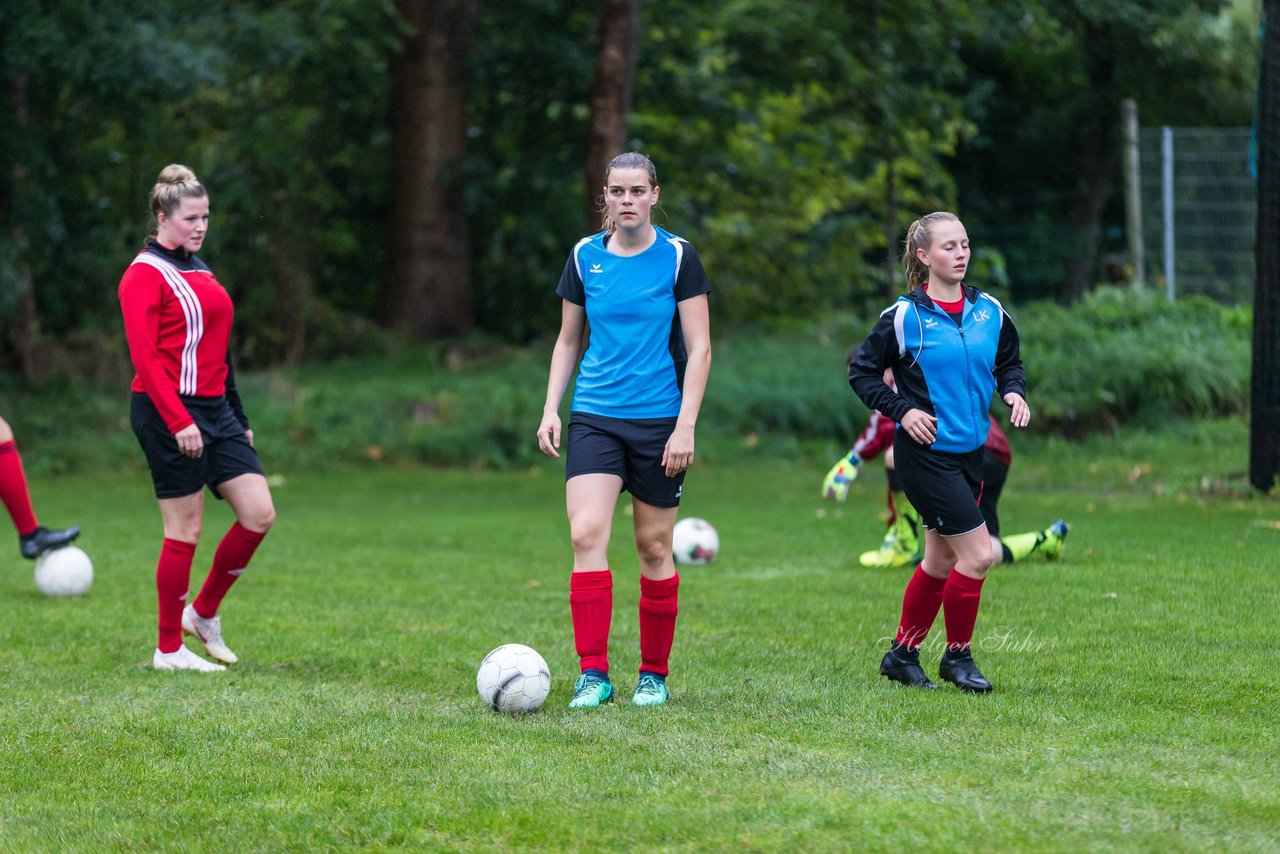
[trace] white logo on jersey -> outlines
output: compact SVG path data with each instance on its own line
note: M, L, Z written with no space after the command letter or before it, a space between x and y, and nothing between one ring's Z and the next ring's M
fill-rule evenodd
M990 312L984 308L976 311L972 315L974 322L981 322L990 319Z
M597 263L591 265L591 268L589 269L589 273L603 273L601 265Z
M925 318L925 328L932 328L937 325L937 321L933 317Z

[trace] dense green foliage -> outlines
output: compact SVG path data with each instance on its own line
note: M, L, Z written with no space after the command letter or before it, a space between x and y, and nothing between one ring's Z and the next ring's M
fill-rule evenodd
M984 588L975 655L997 688L989 697L908 692L875 674L900 604L906 571L857 569L855 556L882 534L883 478L868 470L839 509L817 498L821 470L759 459L697 466L688 479L683 511L712 519L722 536L722 555L709 567L684 569L668 706L640 711L623 702L592 712L567 710L575 664L567 598L569 549L561 482L553 466L526 474L406 469L323 473L290 470L274 489L280 520L222 607L225 637L242 659L228 674L159 674L146 668L154 641L154 568L161 526L144 476L43 478L34 485L46 518L81 523L97 577L85 599L44 600L10 540L0 575L0 848L7 851L270 850L746 850L1273 851L1280 826L1273 762L1280 745L1274 639L1280 575L1259 570L1258 556L1276 550L1275 503L1113 491L1101 473L1149 467L1137 488L1173 467L1218 465L1223 444L1162 441L1148 457L1120 443L1018 454L1001 510L1009 531L1032 530L1061 515L1074 525L1061 560L996 567ZM475 692L475 667L490 648L514 640L542 651L554 677L548 704L530 717L504 718L485 710ZM626 514L618 512L612 557L616 580L611 656L617 686L629 695L637 665L636 566ZM212 501L194 575L198 580L230 516ZM934 673L939 619L923 662ZM1243 467L1244 451L1237 443L1228 464Z
M885 264L910 220L929 207L957 207L994 265L1009 258L1008 283L1018 298L1057 297L1065 265L1093 257L1077 240L1076 199L1097 192L1112 243L1121 223L1114 174L1086 169L1085 153L1115 155L1114 118L1120 97L1137 97L1144 120L1246 125L1250 115L1258 14L1256 0L1126 0L1120 3L969 0L947 4L870 0L841 4L771 0L698 3L652 0L644 2L631 143L655 155L665 191L658 222L698 244L723 300L718 318L764 322L837 310L867 311L893 288ZM119 336L114 291L120 272L148 228L145 195L163 164L186 161L211 187L214 220L205 255L236 297L239 313L238 356L247 366L348 355L365 344L351 329L375 311L387 251L387 195L398 169L390 159L389 68L403 32L392 0L229 2L192 9L166 0L153 3L12 0L0 6L0 76L6 84L0 170L0 323L8 329L29 282L45 338L68 342L77 335ZM584 221L582 162L594 57L595 7L555 0L530 0L514 18L500 5L480 3L469 67L469 153L465 167L475 315L482 331L525 344L555 326L557 307L551 293L573 240L595 225ZM306 324L305 353L284 353L287 326ZM0 364L14 361L7 334Z
M1247 308L1222 306L1206 298L1184 299L1172 304L1158 293L1102 288L1071 309L1044 303L1022 314L1026 321L1020 324L1029 384L1039 417L1053 427L1072 432L1097 428L1109 429L1123 422L1155 425L1179 417L1208 417L1247 411L1249 396L1250 337L1252 314Z
M517 470L543 461L533 438L543 403L551 344L546 339L524 348L480 340L439 348L395 348L381 338L382 355L294 369L248 372L239 381L263 457L280 470L345 463L462 465ZM1048 302L1010 308L1022 336L1035 436L1076 436L1091 429L1114 435L1135 427L1162 427L1185 420L1215 419L1247 410L1251 311L1197 299L1169 303L1156 294L1104 288L1069 310ZM717 462L744 454L837 455L863 427L867 412L846 384L845 356L866 335L872 320L842 314L819 322L713 335L713 366L698 429L701 454ZM139 467L142 461L128 423L123 380L114 391L55 383L38 395L0 385L0 410L12 423L37 472L104 466ZM993 411L1000 415L1008 410L998 402Z
M1142 126L1249 125L1256 82L1257 4L1251 2L1213 3L1155 0L1132 3L1101 3L1092 0L1046 3L1039 9L1020 2L994 6L960 45L966 76L967 114L979 131L964 142L953 164L963 216L982 224L980 242L995 245L1007 260L1019 298L1060 298L1067 269L1084 261L1089 284L1101 279L1099 265L1088 266L1094 240L1099 252L1127 258L1123 194L1118 172L1121 153L1120 102L1127 97L1136 101ZM1098 235L1087 209L1095 205L1104 211Z
M319 8L305 0L228 3L195 11L178 3L37 3L20 0L0 7L0 71L7 84L22 80L30 106L24 122L6 108L0 146L3 162L22 166L0 176L0 311L7 327L24 266L32 277L42 329L53 337L88 328L119 334L116 289L120 274L152 226L146 196L163 165L180 161L193 167L211 192L213 224L204 254L237 300L240 358L266 363L279 357L279 307L286 277L300 277L316 295L344 312L369 313L378 293L387 174L386 61L396 42L391 0L335 0ZM317 340L313 355L324 358L334 341Z

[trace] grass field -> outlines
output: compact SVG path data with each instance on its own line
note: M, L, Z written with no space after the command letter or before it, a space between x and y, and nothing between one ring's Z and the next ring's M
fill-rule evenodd
M250 570L224 603L224 632L243 662L224 675L151 672L158 515L142 474L44 477L33 485L43 522L80 524L97 573L90 595L70 601L42 598L13 547L0 564L0 850L340 850L349 848L471 850L1278 850L1280 836L1278 627L1280 506L1273 500L1129 488L1144 472L1093 488L1079 459L1016 460L1002 510L1008 532L1038 528L1063 515L1074 525L1063 560L996 568L985 588L976 656L998 689L990 696L905 691L875 673L897 617L906 572L858 569L855 555L879 542L883 478L871 465L842 508L817 499L822 471L766 460L736 465L723 453L689 477L682 512L714 521L724 550L713 566L685 569L668 706L643 711L621 702L592 712L565 709L576 669L567 603L569 558L561 479L553 466L512 474L390 467L321 475L286 472L275 491L280 519ZM540 713L512 719L486 711L474 690L475 666L493 646L514 640L541 650L553 672L552 694ZM611 657L619 692L628 698L637 664L635 561L624 510L619 509L613 558L617 581ZM196 566L201 575L230 516L212 502ZM1133 464L1120 454L1092 464L1094 474Z

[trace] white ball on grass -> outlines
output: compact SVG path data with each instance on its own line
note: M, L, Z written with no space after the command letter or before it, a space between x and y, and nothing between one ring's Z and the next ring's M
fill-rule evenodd
M709 563L718 555L719 545L719 537L714 527L704 519L693 517L688 517L678 521L674 527L672 551L676 563L684 565L704 565Z
M549 693L551 678L548 666L542 656L530 647L521 644L509 643L498 647L485 656L477 672L476 685L481 698L490 708L503 713L530 713L540 708Z
M65 546L42 553L37 560L34 573L36 586L44 595L65 597L82 595L88 591L93 579L93 568L91 560L85 552L76 546Z

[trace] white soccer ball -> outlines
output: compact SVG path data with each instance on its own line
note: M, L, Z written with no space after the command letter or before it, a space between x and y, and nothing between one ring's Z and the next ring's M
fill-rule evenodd
M497 647L484 658L477 673L476 684L481 698L492 709L505 713L530 713L540 708L549 693L551 678L548 666L540 654L528 646L511 643Z
M93 569L91 560L85 552L76 546L63 546L43 553L37 560L34 573L36 585L41 592L48 596L79 596L88 591L93 579Z
M678 521L673 530L673 557L678 564L691 565L702 565L710 563L717 555L719 548L719 537L713 526L708 522L700 518L688 517Z

